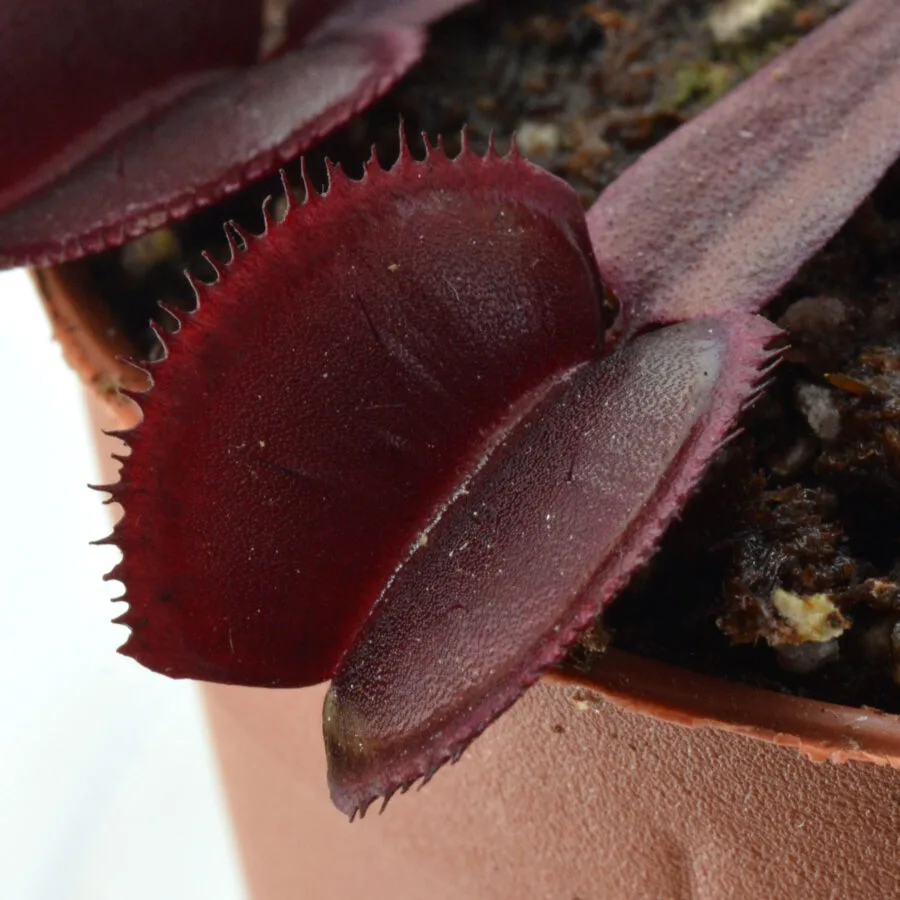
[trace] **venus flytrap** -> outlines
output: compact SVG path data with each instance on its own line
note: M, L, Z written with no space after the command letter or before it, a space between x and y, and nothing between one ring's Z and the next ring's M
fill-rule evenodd
M124 582L130 636L122 651L169 676L273 687L301 686L331 679L324 720L332 798L350 816L424 778L454 758L563 654L648 559L774 365L781 332L757 313L850 215L900 153L900 8L890 0L860 0L643 157L612 184L585 216L572 189L517 154L476 156L467 146L452 160L438 146L416 161L405 147L389 171L371 161L361 182L333 169L324 195L312 191L257 236L227 225L231 257L212 284L194 283L199 303L152 372L154 388L137 396L144 421L119 435L130 447L120 482L106 488L126 512L110 539L124 554L111 576ZM74 237L47 245L92 247L111 238L97 219ZM206 195L207 180L183 187L173 174L177 196ZM0 247L4 228L26 203L0 216ZM621 307L611 325L608 291ZM241 159L242 178L257 169Z

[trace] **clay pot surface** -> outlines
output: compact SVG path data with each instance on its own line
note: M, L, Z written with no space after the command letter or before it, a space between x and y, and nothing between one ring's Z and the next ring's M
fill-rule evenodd
M393 800L383 817L373 813L350 826L331 806L327 796L320 719L322 689L282 692L209 685L206 697L251 890L257 899L370 897L496 900L515 898L624 899L894 897L900 894L900 771L855 760L843 763L815 762L793 749L714 727L687 727L627 709L580 684L545 678L473 744L460 763L439 773L425 789ZM900 732L894 719L884 741L900 748ZM849 720L865 713L839 709L825 713ZM740 688L734 700L756 693L760 705L769 695Z

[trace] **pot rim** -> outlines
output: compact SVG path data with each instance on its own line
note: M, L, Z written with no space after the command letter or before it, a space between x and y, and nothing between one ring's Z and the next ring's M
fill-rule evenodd
M146 391L151 383L147 372L125 361L131 353L131 347L109 312L98 299L91 284L72 267L56 266L44 268L31 268L29 272L52 328L54 338L61 348L65 361L77 374L87 391L109 410L120 428L130 428L139 422L140 415L134 402L122 393L120 389L136 392Z
M610 647L583 674L570 670L552 670L545 677L576 689L568 697L574 705L591 705L603 699L625 710L635 712L689 728L712 728L799 750L813 762L835 762L859 761L900 768L900 716L867 707L852 707L759 688L698 673Z

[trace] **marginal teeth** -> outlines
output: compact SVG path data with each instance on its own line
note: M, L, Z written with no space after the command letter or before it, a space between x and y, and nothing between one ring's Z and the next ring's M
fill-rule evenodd
M91 484L87 485L88 489L102 493L106 493L110 495L110 497L104 500L103 503L108 503L112 502L117 492L120 490L118 482L111 484L105 484L95 485Z
M383 797L381 805L379 811L379 815L383 814L389 802L396 792L397 788L396 788L386 793Z
M131 611L130 608L112 620L113 624L119 624L131 627L130 626L130 615ZM116 598L116 600L121 600L125 598Z
M221 279L224 273L225 265L221 263L208 251L203 251L200 255L212 269L215 275L214 281L211 283L218 283Z
M239 251L243 252L248 250L255 237L235 220L231 219L222 227L231 253L231 258L228 262L232 262Z

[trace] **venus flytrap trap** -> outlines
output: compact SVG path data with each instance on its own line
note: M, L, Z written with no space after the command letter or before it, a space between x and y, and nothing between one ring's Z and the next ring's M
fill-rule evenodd
M653 150L612 184L585 216L573 190L517 154L476 156L466 145L454 160L435 147L417 161L404 146L392 168L371 161L359 182L332 168L324 195L305 184L305 199L257 236L228 224L230 258L211 285L193 281L199 303L152 372L153 390L133 395L144 411L141 425L118 434L130 447L120 482L107 488L126 513L108 541L121 547L124 559L109 576L123 581L131 634L122 651L164 674L230 683L290 688L332 679L324 714L332 798L349 815L435 774L553 665L650 557L776 362L781 332L757 313L848 218L900 153L900 8L889 0L859 0ZM79 222L43 237L38 259L58 259L47 246L89 248L114 239L105 224ZM174 194L213 198L223 189L200 165L196 184L173 173ZM390 8L391 28L415 28L440 6L424 3ZM370 39L360 10L377 19L384 11L362 3L346 7L354 41ZM0 247L7 223L55 195L42 194L0 215ZM384 86L408 63L387 65ZM244 180L254 170L235 149ZM613 319L608 291L621 307Z
M0 86L0 114L17 123L15 140L5 142L0 159L0 266L53 264L119 245L222 199L305 150L385 93L420 57L426 40L423 25L466 0L347 0L328 4L319 0L296 0L280 29L264 21L264 4L237 0L200 4L192 0L174 0L163 7L145 0L126 0L101 13L82 0L41 0L24 7L7 3L0 11L0 55L9 74Z

